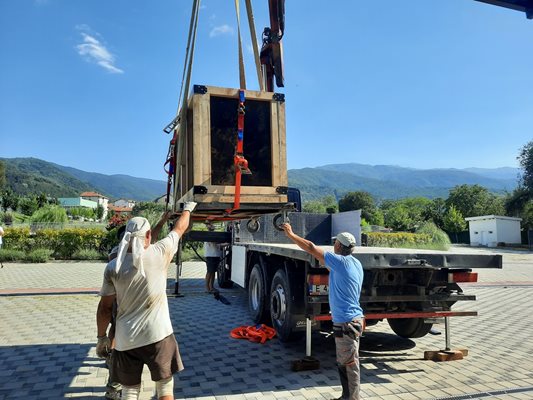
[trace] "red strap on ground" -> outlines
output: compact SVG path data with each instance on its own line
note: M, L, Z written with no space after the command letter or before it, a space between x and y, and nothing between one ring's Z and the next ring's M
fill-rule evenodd
M264 344L266 341L271 339L276 336L276 332L274 329L263 324L253 326L241 326L232 330L230 333L230 337L237 339L245 339L254 342Z

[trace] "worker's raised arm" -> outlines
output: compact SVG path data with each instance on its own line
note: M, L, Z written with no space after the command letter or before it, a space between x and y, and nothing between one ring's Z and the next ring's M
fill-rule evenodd
M314 257L323 265L325 264L324 257L324 250L316 245L312 242L299 236L293 232L290 224L284 222L281 226L285 232L288 238L291 240L303 250L310 254Z
M161 218L151 230L151 242L152 244L156 242L157 241L162 228L166 222L167 222L170 217L172 213L171 211L165 211L162 216Z
M172 231L177 233L181 239L181 236L186 232L189 226L191 213L193 212L197 204L196 202L185 202L184 204L183 211L180 217L176 222Z

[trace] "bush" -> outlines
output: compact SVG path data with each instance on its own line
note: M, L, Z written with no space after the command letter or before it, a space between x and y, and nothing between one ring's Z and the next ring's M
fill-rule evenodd
M31 251L28 253L24 255L24 261L34 263L43 263L48 261L49 260L52 253L52 250L43 248L39 248Z
M442 234L447 238L447 236L444 232L440 233L429 227L420 233L408 233L402 232L392 233L370 232L366 233L367 237L367 245L373 247L404 248L439 250L448 250L449 246L449 240L446 242Z
M82 249L73 253L72 258L72 259L79 260L95 260L108 259L103 254L98 251L94 249Z
M8 262L19 261L24 259L25 254L23 251L10 249L0 249L0 261L3 262Z
M108 224L105 229L111 230L120 226L126 224L130 217L126 215L116 214L112 214L108 219Z
M61 207L52 205L50 206L46 206L37 210L32 216L31 219L32 224L39 224L48 223L63 224L69 221L65 209Z
M18 228L10 227L5 229L5 233L3 239L3 245L5 249L22 251L23 252L29 251L33 247L34 243L33 239L30 235L30 229L27 227Z
M4 239L6 248L14 250L19 250L28 253L33 249L37 248L42 249L50 249L54 258L69 259L77 251L84 249L90 249L99 251L102 242L106 235L104 230L97 228L68 228L60 230L52 229L42 229L31 235L29 228L6 228Z
M434 245L434 249L444 250L448 250L450 248L451 242L448 236L444 231L440 229L431 221L428 221L421 224L421 226L417 229L416 233L429 235L431 238L431 244Z
M424 246L431 243L431 236L426 234L418 234L401 232L395 233L367 232L368 246L378 247L415 248L419 248L420 246Z
M5 225L12 225L13 221L13 215L10 213L7 212L2 215L2 220Z
M50 258L52 251L48 249L39 248L26 252L20 250L4 249L0 250L0 261L5 262L19 262L42 263L47 262Z

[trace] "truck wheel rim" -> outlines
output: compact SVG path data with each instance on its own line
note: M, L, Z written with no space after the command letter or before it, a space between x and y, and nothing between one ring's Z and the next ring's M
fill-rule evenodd
M272 294L272 300L271 304L272 314L273 319L277 320L281 325L285 321L286 313L286 299L285 292L282 286L278 285Z

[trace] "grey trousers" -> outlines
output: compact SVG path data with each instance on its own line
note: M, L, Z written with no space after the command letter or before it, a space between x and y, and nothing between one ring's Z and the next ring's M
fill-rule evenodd
M353 336L354 335L342 334L344 335L335 337L336 349L336 357L340 379L343 390L342 395L342 399L356 400L360 400L360 375L359 352L359 342L360 334Z

